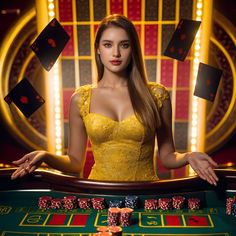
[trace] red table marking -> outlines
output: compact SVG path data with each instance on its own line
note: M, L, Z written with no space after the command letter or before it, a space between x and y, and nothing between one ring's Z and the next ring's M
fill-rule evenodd
M88 216L89 215L74 215L70 225L85 226L87 222Z
M65 225L65 222L67 215L63 214L53 214L51 219L50 220L48 224L51 225Z

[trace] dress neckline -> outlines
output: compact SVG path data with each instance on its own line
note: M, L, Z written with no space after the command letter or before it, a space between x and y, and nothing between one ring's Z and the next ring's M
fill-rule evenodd
M116 120L110 117L99 113L93 112L90 111L91 99L92 95L92 91L94 88L98 88L94 85L91 85L89 92L88 101L88 114L91 114L103 117L108 119L112 121L117 123L121 123L125 121L130 119L131 117L135 116L135 113L133 113L124 118L125 119L120 120Z

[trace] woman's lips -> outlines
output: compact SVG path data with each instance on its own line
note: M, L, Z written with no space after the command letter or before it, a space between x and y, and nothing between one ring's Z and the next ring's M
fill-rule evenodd
M119 65L123 62L118 60L117 60L113 60L109 62L113 65Z

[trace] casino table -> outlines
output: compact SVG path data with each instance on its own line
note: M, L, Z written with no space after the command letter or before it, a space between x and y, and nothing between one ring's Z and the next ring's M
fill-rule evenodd
M220 180L217 186L211 186L206 182L195 176L178 179L162 180L147 182L102 182L83 179L79 179L78 177L47 170L40 169L29 175L13 181L9 179L14 168L0 170L0 236L16 236L20 235L35 236L82 236L91 235L96 232L97 227L107 225L107 218L108 208L101 210L76 208L72 210L58 209L52 209L40 210L38 206L38 199L42 196L51 196L54 198L62 198L65 196L73 196L86 198L103 197L107 203L111 200L122 200L127 196L138 196L139 200L138 208L133 210L131 225L127 227L122 227L123 235L140 235L144 236L153 235L167 235L172 236L176 235L187 236L193 235L226 236L236 235L236 217L226 214L226 198L236 195L236 170L232 169L218 169L216 172ZM178 210L174 209L164 210L159 209L153 210L144 210L144 203L145 199L170 198L174 196L183 196L187 199L192 198L199 198L201 201L201 206L199 210L191 210L186 206Z

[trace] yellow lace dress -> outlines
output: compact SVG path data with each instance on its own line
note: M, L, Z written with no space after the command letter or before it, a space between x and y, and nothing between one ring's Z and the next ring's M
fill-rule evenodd
M143 125L139 121L134 114L121 121L116 121L106 116L90 112L90 105L91 93L93 86L91 85L85 85L77 89L80 98L78 106L79 106L81 116L84 122L89 139L90 139L95 162L89 175L89 179L109 181L146 181L157 180L158 178L154 169L153 159L155 138L155 134L151 137L146 137L145 134ZM161 109L163 101L169 97L169 94L164 86L154 83L149 83L149 87L155 99L158 109Z

